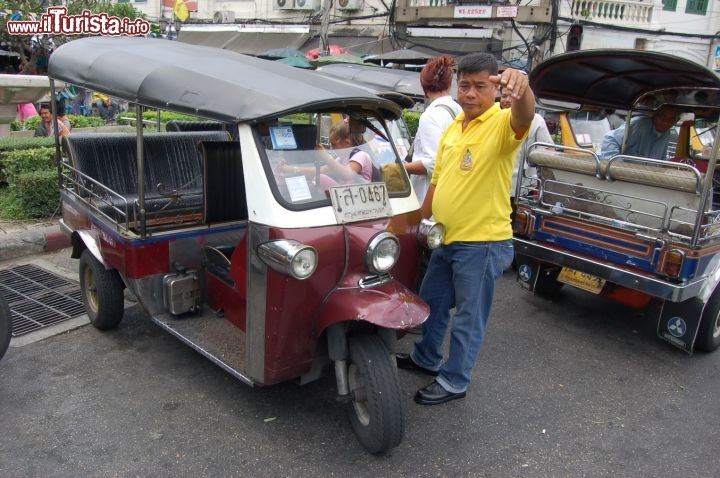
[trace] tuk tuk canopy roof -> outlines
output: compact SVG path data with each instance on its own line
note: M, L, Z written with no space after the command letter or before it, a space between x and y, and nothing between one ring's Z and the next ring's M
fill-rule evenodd
M341 102L344 106L377 109L385 116L395 118L402 113L397 105L370 92L319 75L274 62L216 48L191 45L170 40L134 37L89 37L68 42L57 49L50 58L47 76L146 106L165 109L227 122L238 122L266 118L305 109L315 110Z
M415 98L424 99L424 93L420 81L420 73L413 71L391 69L375 66L365 65L345 64L338 63L317 67L316 72L322 75L342 79L348 81L357 82L382 91L391 91L404 94Z
M712 71L694 62L673 55L637 50L610 50L604 49L572 52L552 57L539 64L530 74L531 87L541 103L549 104L555 102L571 103L577 106L592 106L602 108L626 110L634 108L637 100L644 97L641 105L653 109L664 102L671 103L675 102L707 107L720 107L720 78ZM651 92L662 92L661 98L653 98ZM649 105L643 100L651 100ZM673 89L679 94L673 95Z

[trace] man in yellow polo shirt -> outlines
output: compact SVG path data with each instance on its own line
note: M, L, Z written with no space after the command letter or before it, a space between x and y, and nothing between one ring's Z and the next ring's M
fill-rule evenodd
M535 98L524 72L509 68L499 74L496 60L491 54L475 53L459 59L457 73L458 101L464 110L447 129L440 140L434 173L422 207L423 217L433 216L447 228L444 244L433 252L419 294L430 305L431 313L411 354L397 354L398 367L417 370L437 377L433 382L417 391L414 401L424 405L433 405L464 397L471 377L472 369L480 353L490 312L496 281L511 263L513 257L512 232L510 221L511 204L508 193L517 150L525 138L535 114ZM450 310L454 305L456 309L453 322L448 360L443 361L442 344L450 322ZM495 100L499 88L514 98L511 108L502 110Z

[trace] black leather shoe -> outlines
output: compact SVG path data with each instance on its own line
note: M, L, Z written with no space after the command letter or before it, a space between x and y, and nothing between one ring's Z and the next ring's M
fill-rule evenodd
M428 369L417 364L410 358L410 354L402 353L397 353L396 358L397 368L408 370L419 371L428 375L433 376L437 376L439 372Z
M417 391L414 398L415 402L422 405L432 405L441 404L453 400L463 398L466 396L466 392L455 393L445 390L438 382L435 381Z

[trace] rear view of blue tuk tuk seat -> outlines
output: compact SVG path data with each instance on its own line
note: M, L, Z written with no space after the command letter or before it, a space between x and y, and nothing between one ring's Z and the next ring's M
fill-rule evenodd
M137 170L137 143L134 135L120 134L105 135L89 134L75 134L63 138L63 147L67 162L77 172L75 180L75 192L90 202L101 213L116 222L130 224L139 221L139 200ZM201 141L229 141L229 134L224 131L147 134L144 141L144 161L145 215L150 220L162 221L182 216L196 218L201 218L203 206L202 192L203 180L202 157L197 145Z
M561 147L553 148L538 145L528 152L528 163L538 170L537 188L542 191L542 202L561 209L565 212L607 220L617 225L621 223L629 227L637 227L688 235L694 221L694 214L690 211L699 207L703 175L696 169L686 164L621 155L602 161L593 152Z

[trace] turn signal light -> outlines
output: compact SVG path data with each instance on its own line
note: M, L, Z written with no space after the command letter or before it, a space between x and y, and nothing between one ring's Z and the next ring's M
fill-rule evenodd
M530 219L530 214L526 211L517 211L513 223L513 233L517 234L526 235L529 227Z
M676 249L671 249L666 255L664 264L663 271L667 276L675 278L679 277L685 257L685 253L683 251Z

